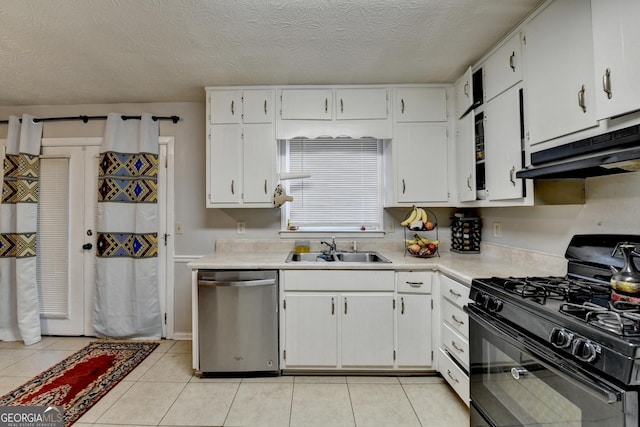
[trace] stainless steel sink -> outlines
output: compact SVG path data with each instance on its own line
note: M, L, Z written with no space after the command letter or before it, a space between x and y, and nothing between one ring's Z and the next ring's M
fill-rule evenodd
M322 263L326 262L347 263L391 263L391 261L374 251L370 251L366 252L337 252L331 256L320 252L300 253L290 252L286 260L287 263L296 262L318 262Z

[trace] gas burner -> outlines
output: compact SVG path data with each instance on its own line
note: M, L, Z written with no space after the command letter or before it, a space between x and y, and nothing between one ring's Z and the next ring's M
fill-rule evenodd
M617 334L627 336L635 336L640 335L640 316L633 313L623 313L612 311L599 312L595 311L587 314L587 321L594 325Z
M530 299L540 304L545 305L548 299L580 304L586 302L593 302L599 305L603 306L607 304L610 298L611 291L610 287L585 279L561 277L537 277L515 278L511 277L506 279L497 278L493 278L491 283L506 291L519 296L525 299Z
M636 313L640 314L640 304L633 303L627 301L619 300L610 303L611 309L616 312L632 313Z

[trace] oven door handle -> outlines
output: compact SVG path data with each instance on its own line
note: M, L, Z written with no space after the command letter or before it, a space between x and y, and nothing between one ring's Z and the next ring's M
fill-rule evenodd
M550 370L556 374L570 379L580 388L597 398L609 404L614 404L622 401L622 395L624 392L600 381L588 377L580 372L577 366L568 361L560 359L551 351L547 349L541 344L533 341L524 335L511 328L503 323L496 321L471 304L464 307L464 308L471 318L486 327L500 334L508 335L510 341L517 343L525 348L530 355L538 359Z

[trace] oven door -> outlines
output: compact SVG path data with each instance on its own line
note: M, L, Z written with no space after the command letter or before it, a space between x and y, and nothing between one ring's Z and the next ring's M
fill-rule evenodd
M492 317L471 304L465 308L470 316L470 358L471 426L625 426L638 426L638 396L635 390L626 391L608 382L592 377L576 364L554 353L550 347L535 341Z

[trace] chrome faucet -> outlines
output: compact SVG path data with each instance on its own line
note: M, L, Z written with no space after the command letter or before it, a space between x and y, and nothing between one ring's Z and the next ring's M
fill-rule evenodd
M335 236L332 236L332 240L331 243L329 243L325 241L321 241L320 243L327 246L327 249L322 251L327 255L334 255L337 250L337 246L335 240Z

